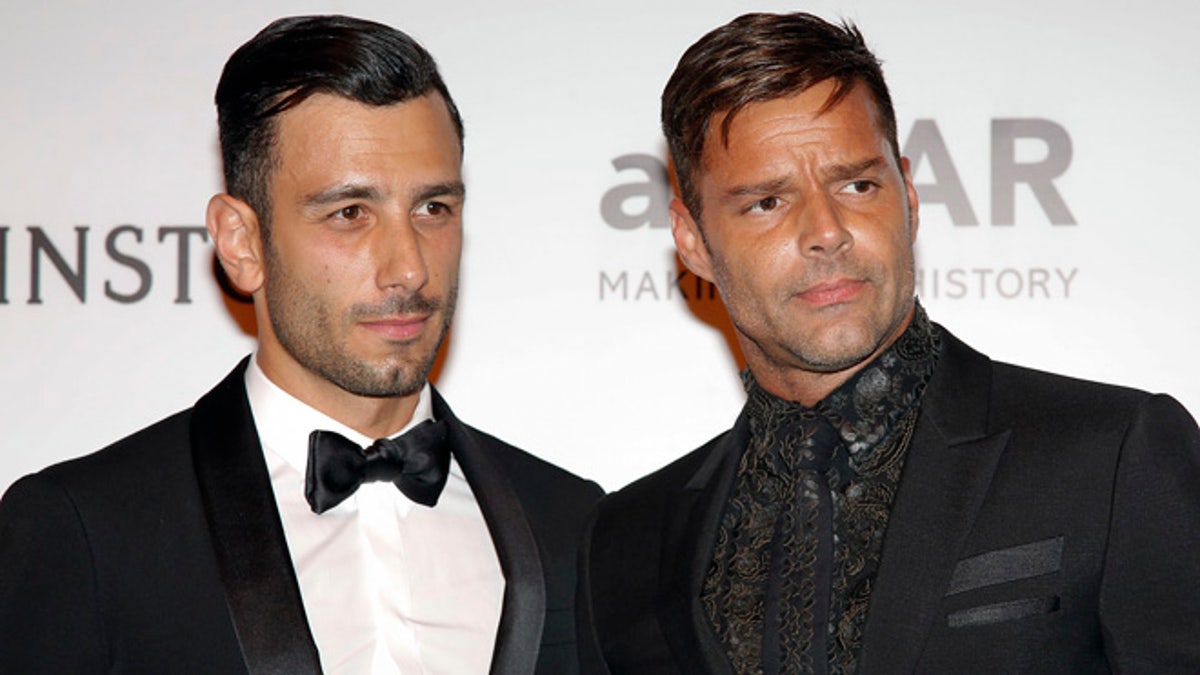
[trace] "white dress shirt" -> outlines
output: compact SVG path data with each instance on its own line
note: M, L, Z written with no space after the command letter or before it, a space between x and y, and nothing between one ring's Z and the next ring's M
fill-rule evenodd
M433 509L410 501L390 482L367 483L342 503L320 515L314 514L303 495L309 434L315 429L331 430L365 447L374 441L306 405L271 382L252 358L244 380L304 606L324 672L330 675L463 675L488 672L501 611L504 579L484 517L458 463L452 457L447 484ZM429 384L424 385L411 421L402 432L433 416Z

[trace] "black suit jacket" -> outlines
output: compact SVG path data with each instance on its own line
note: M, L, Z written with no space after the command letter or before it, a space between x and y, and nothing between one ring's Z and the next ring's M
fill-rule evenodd
M864 634L858 673L1005 673L1200 672L1200 433L1186 410L1167 397L1062 377L992 362L943 331L942 352L922 404L886 533ZM727 674L732 672L698 600L723 509L749 432L744 416L726 433L665 468L603 499L580 550L580 645L585 673Z
M321 671L244 389L244 362L191 409L172 416L97 453L51 467L14 483L0 503L0 673L263 673L297 675ZM459 422L435 391L434 415L447 421L452 450L476 496L492 536L506 581L491 674L576 672L573 615L577 539L587 513L601 493L598 487Z

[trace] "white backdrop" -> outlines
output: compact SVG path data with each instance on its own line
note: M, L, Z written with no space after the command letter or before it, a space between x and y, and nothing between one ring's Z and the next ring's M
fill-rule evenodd
M564 2L198 1L94 3L77 1L0 4L0 350L0 488L48 463L89 452L193 402L254 347L213 281L211 249L198 233L208 196L221 188L212 92L226 56L274 17L300 13L346 13L383 21L409 32L432 51L465 118L468 199L462 297L439 387L463 419L613 489L676 457L730 425L742 402L736 357L712 318L722 316L718 301L695 298L695 279L678 277L666 220L657 98L680 53L703 33L745 11L796 9L786 2L610 0L587 8ZM1200 410L1200 370L1194 363L1200 324L1200 224L1192 206L1200 176L1200 81L1194 37L1200 27L1200 5L1167 0L1140 3L1022 0L984 4L930 0L818 0L803 7L825 17L854 19L884 63L898 111L901 141L916 158L923 199L918 257L923 301L932 317L995 358L1176 395L1194 413Z

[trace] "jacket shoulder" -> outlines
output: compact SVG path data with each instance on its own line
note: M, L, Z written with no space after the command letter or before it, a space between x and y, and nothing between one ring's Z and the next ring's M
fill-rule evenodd
M188 439L191 408L174 414L91 453L51 465L26 478L53 483L74 494L123 489L125 485L153 479L181 462L190 464L190 454L180 451L182 443L186 446Z
M1172 397L1123 386L1087 380L993 360L973 349L939 326L942 333L943 348L923 405L936 423L951 435L1001 432L1009 429L1026 438L1071 440L1075 444L1110 442L1115 437L1119 439L1130 425L1144 415L1191 418Z
M993 395L998 402L1006 403L1013 398L1031 398L1030 403L1050 403L1056 408L1071 406L1093 407L1098 406L1136 406L1152 394L1145 391L1125 386L1094 381L1003 362L995 361L993 365Z
M483 431L463 423L464 428L474 437L477 444L501 464L516 486L533 485L532 492L541 492L549 503L560 503L582 500L590 507L604 492L594 481L582 477Z
M991 392L992 428L998 428L1018 422L1020 427L1078 435L1093 436L1123 435L1128 427L1141 416L1148 414L1163 414L1189 417L1187 413L1176 400L1166 394L1155 394L1134 388L1082 379L1000 362L994 362Z
M106 481L152 480L168 472L184 469L191 475L191 457L190 450L193 419L201 419L194 414L203 407L226 406L240 402L245 406L244 373L250 357L246 357L239 362L225 378L200 398L196 405L173 414L135 432L93 453L52 465L35 474L71 485L94 484L101 488ZM211 416L204 418L204 425L212 422ZM220 420L225 423L243 423L240 421Z
M228 663L234 638L211 554L209 536L196 488L189 442L190 413L186 411L162 420L94 453L47 467L16 482L0 501L0 593L0 628L21 626L21 630L0 630L15 639L0 638L0 663L37 665L14 667L21 672L102 672L132 654L150 664L187 659L189 648L215 662Z
M670 497L698 482L709 479L722 458L720 451L734 430L730 429L718 435L701 446L655 471L604 497L597 508L597 520L602 521L609 518L624 520L627 514L646 514L650 511L670 508Z

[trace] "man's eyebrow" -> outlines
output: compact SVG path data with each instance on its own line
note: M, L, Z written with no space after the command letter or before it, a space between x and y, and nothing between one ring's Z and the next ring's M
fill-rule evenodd
M329 187L307 195L301 201L301 206L310 208L323 206L342 201L352 200L377 201L382 198L381 192L374 187L355 183L347 183Z
M316 208L343 201L381 201L385 196L377 187L355 183L346 183L329 187L307 195L301 199L301 206L307 208ZM436 197L450 197L463 198L465 194L465 184L461 181L451 181L424 186L414 195L414 201L422 201Z
M449 181L425 186L415 194L414 202L418 202L437 197L452 197L461 199L465 197L465 184L461 181Z
M760 182L733 186L726 190L722 196L722 201L736 201L749 196L767 195L780 192L789 187L792 181L787 176Z
M822 173L827 180L836 182L837 181L847 180L858 177L870 170L880 167L886 163L884 157L880 155L862 161L846 164L836 164L822 170Z
M726 203L736 202L749 197L770 195L784 192L791 188L793 183L791 177L784 176L777 178L754 183L748 183L733 186L724 191L719 200ZM886 165L886 159L880 155L856 162L835 164L824 168L820 171L826 181L835 182L857 178L870 171Z

